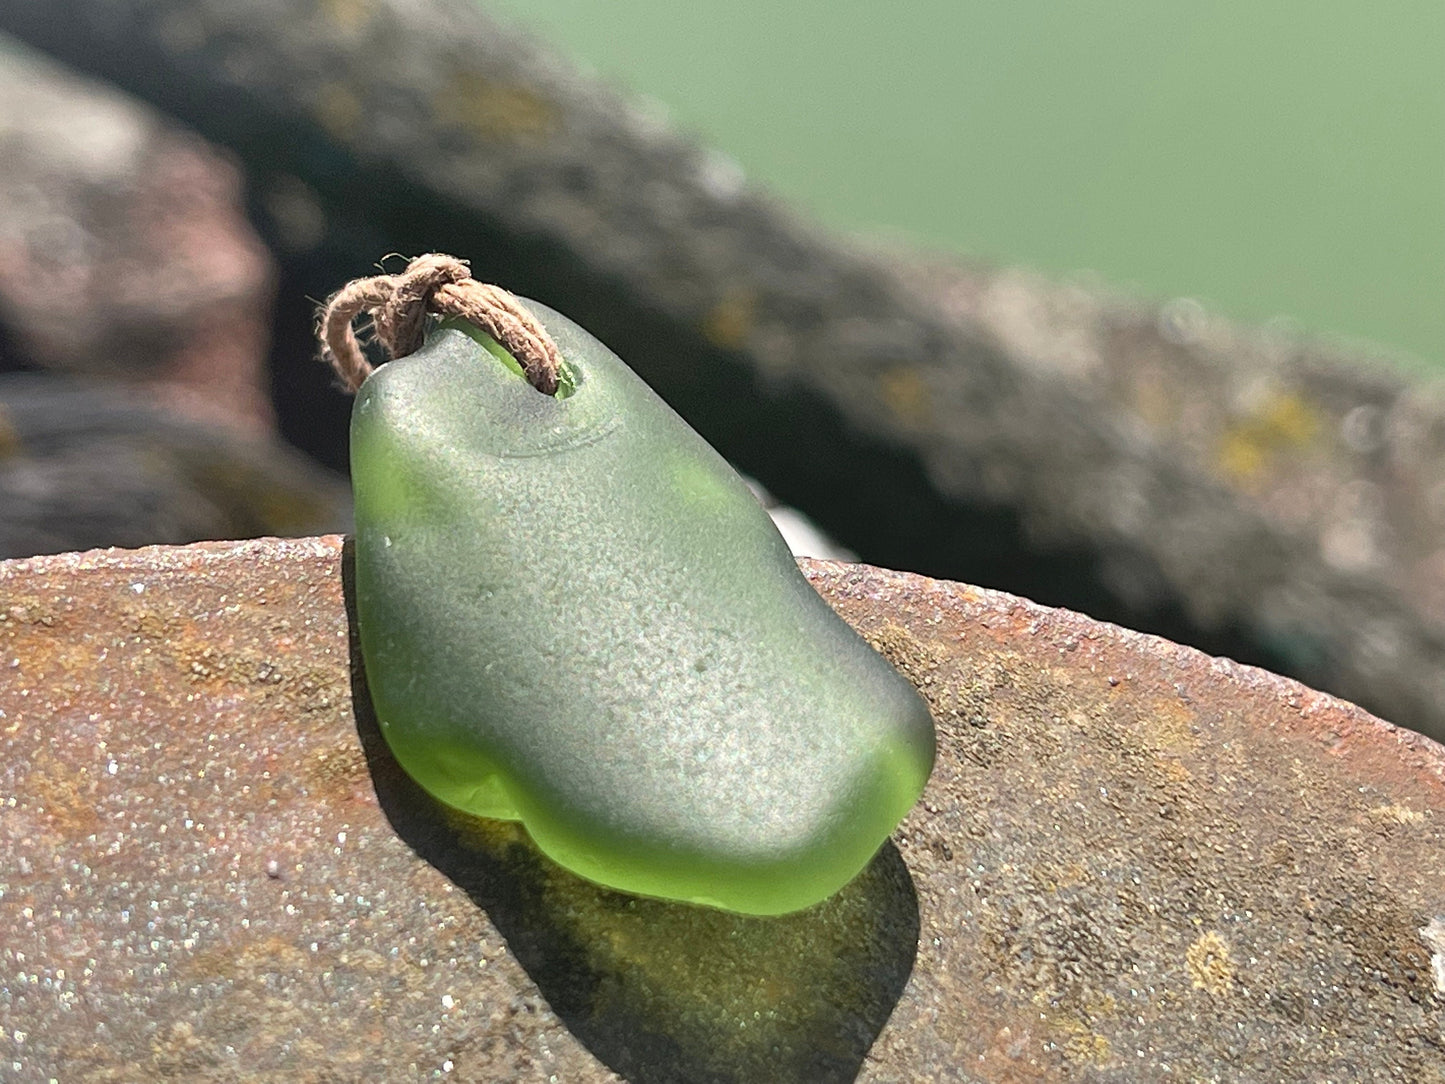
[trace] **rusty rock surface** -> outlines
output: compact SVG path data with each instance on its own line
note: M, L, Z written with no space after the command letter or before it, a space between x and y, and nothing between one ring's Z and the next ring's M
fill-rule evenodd
M1294 682L996 592L859 566L804 562L814 586L926 693L940 726L939 762L924 799L865 873L838 896L804 913L769 921L619 895L582 882L543 859L515 829L439 809L400 772L379 738L349 628L343 541L337 537L72 554L0 564L0 1076L7 1080L321 1080L954 1081L1223 1079L1445 1081L1445 748Z

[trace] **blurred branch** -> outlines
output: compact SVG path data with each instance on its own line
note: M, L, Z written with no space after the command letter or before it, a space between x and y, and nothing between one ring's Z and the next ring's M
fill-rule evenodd
M608 341L729 457L871 561L995 585L1268 664L1436 735L1445 735L1445 416L1438 390L1337 359L1292 336L1244 332L1179 303L1160 310L995 269L971 269L863 247L815 229L745 184L735 169L470 5L435 0L0 0L0 27L143 96L241 155L270 219L271 240L304 288L321 296L386 252L440 249L472 257L476 274L555 304Z

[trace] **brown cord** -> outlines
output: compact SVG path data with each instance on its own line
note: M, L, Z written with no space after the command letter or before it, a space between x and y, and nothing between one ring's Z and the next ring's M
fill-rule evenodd
M488 333L519 362L529 383L549 396L557 391L561 358L557 347L540 323L514 296L501 288L472 280L466 262L444 254L428 254L414 258L400 275L384 275L354 280L330 297L320 312L317 331L323 354L349 390L355 393L372 370L351 327L357 315L368 315L376 336L392 360L413 353L422 343L428 313L465 319Z

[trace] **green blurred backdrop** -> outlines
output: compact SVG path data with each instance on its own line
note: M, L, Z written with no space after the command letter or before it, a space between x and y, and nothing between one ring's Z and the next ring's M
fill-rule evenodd
M1123 0L1090 3L1036 0L943 0L892 4L869 0L735 0L726 4L639 0L501 0L500 8L616 83L663 103L675 121L735 158L746 172L835 227L891 230L934 246L1063 274L1092 269L1113 286L1155 297L1188 296L1251 323L1285 315L1312 332L1371 340L1406 362L1445 370L1445 1L1350 2Z

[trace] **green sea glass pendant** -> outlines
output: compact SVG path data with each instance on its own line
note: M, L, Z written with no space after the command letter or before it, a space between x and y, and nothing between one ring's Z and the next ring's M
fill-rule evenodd
M918 798L932 768L935 738L929 711L914 689L837 616L808 584L766 513L732 469L606 347L570 321L540 304L525 302L561 349L564 379L556 396L535 391L499 344L467 323L443 322L414 354L378 367L359 389L352 416L351 449L356 521L356 604L368 681L384 737L406 772L439 800L479 816L520 820L545 854L585 878L625 891L755 914L785 913L823 900L859 872Z

